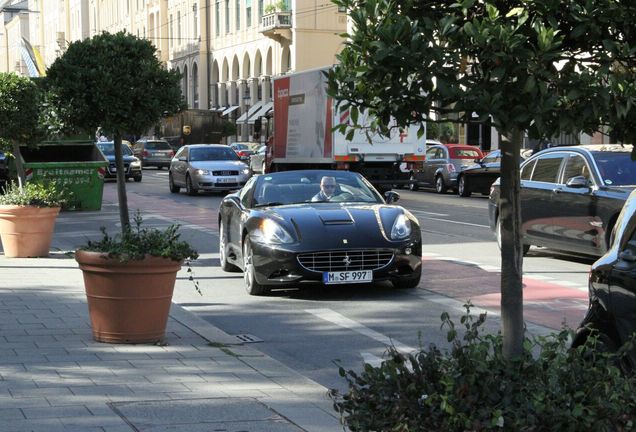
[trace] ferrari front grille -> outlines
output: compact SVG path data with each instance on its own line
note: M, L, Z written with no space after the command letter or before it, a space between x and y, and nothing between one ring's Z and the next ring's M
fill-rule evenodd
M376 270L380 269L388 265L393 260L393 252L389 250L373 249L365 249L363 250L347 250L327 251L299 254L297 258L300 265L306 269L312 271L322 272L343 271Z

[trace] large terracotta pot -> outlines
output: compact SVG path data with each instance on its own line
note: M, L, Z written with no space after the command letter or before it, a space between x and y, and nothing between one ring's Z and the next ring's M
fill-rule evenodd
M176 278L176 274L180 269L183 262L157 257L149 256L139 261L121 262L116 259L108 258L107 254L79 250L74 254L80 268L83 272L85 288L94 339L101 342L118 343L138 343L157 342L164 338Z
M40 207L32 206L0 205L0 236L5 257L31 257L48 256L52 240L56 218L60 211L60 207Z

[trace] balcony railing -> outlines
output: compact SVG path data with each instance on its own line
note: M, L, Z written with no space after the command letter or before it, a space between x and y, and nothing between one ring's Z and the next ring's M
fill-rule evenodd
M270 32L275 32L278 30L291 29L292 25L292 16L290 11L286 11L282 12L276 12L261 16L261 27L260 32L266 34Z

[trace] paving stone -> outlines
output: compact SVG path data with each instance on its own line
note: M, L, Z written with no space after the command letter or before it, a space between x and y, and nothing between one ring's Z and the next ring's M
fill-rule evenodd
M37 407L23 408L24 415L27 419L46 418L80 417L91 415L87 408L84 406L58 406L54 407Z
M302 431L279 414L253 399L217 398L193 400L176 400L168 402L147 402L112 404L122 416L140 431L205 431L215 430L220 431L247 431L252 430L266 432L281 432Z
M20 409L16 408L0 408L0 422L3 422L7 420L11 420L24 419L25 417Z

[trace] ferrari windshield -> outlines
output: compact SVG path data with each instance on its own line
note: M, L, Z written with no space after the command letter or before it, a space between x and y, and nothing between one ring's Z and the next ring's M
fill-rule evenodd
M253 195L255 206L263 206L282 205L313 202L317 204L327 202L383 203L384 201L378 193L361 175L345 171L310 171L290 171L260 175L256 182Z

